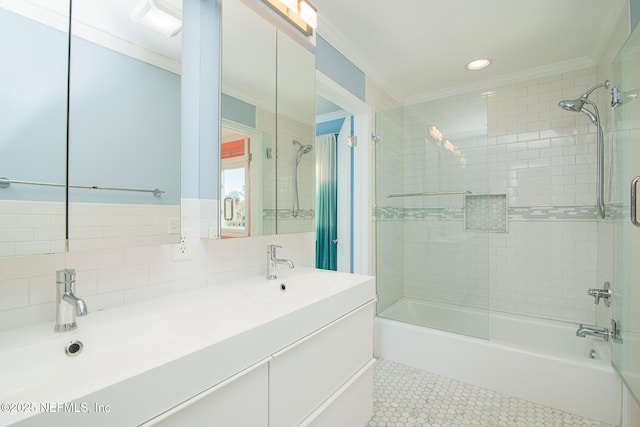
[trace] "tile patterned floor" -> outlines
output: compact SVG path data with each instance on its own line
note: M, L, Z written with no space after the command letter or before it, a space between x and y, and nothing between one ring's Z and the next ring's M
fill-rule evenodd
M374 414L366 427L455 427L479 426L486 427L500 426L511 427L563 427L586 426L613 427L605 424L513 397L488 390L389 361L380 359L374 366Z

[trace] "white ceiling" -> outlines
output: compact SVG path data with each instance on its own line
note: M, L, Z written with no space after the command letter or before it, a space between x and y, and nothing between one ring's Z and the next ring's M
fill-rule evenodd
M596 64L614 24L629 1L620 0L405 0L392 2L379 0L312 0L318 9L319 17L318 33L400 101L408 102L446 92L453 88L463 86L480 86L540 69L568 69ZM465 70L466 62L481 57L492 58L493 64L485 70L472 72Z

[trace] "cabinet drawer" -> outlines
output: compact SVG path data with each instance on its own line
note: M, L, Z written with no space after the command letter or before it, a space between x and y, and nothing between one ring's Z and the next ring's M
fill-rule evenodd
M371 360L373 349L373 323L375 304L372 302L348 314L307 337L275 354L270 363L269 391L270 395L270 427L289 427L299 424L336 391L361 368Z
M263 362L238 374L159 416L145 423L142 427L152 426L161 427L212 426L266 427L268 423L268 363Z

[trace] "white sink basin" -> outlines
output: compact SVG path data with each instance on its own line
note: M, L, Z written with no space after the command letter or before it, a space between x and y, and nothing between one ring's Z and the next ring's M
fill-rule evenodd
M174 406L277 352L346 313L375 298L375 283L372 277L299 268L279 271L279 280L269 281L262 276L249 278L156 299L145 303L133 304L96 312L77 318L78 329L65 333L53 333L53 321L0 334L0 402L53 402L104 403L112 406L111 413L91 418L91 426L139 424L161 412L165 408ZM0 425L18 424L31 426L56 425L87 425L85 418L69 413L49 414L39 409L37 415L24 412L3 412ZM73 358L65 354L65 346L73 340L82 341L83 350ZM132 405L130 397L147 394L144 400Z
M244 293L244 297L250 301L259 302L266 302L284 299L296 299L301 302L306 301L314 301L318 299L330 296L347 288L354 282L354 278L359 277L350 274L319 270L300 269L301 271L283 269L278 274L278 278L274 280L268 280L264 279L261 283L253 284L247 287Z
M151 311L154 304L144 304L151 314L125 316L121 319L107 319L108 312L91 313L86 317L77 318L79 329L65 333L54 333L52 324L43 324L23 331L26 336L18 337L22 342L19 346L0 351L0 362L2 381L0 388L3 401L20 402L26 394L34 402L48 402L53 392L58 402L77 397L65 394L65 390L81 390L95 386L96 382L103 384L112 383L134 372L145 370L189 352L193 342L202 336L215 331L219 324L215 316L202 310L191 311L187 317L179 311L163 311L161 305L157 308L159 312ZM69 342L82 342L82 350L71 356L64 351Z

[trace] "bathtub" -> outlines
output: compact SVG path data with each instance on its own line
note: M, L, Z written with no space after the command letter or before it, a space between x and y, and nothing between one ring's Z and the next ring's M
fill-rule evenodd
M603 340L592 338L579 338L575 334L578 325L473 309L409 298L403 298L384 311L375 319L374 338L376 356L451 378L609 424L620 425L622 381L611 366L609 347ZM451 327L453 320L463 333L446 332L435 328ZM430 325L434 327L419 326L415 324ZM484 338L468 336L476 334Z

